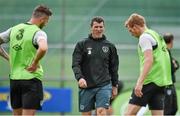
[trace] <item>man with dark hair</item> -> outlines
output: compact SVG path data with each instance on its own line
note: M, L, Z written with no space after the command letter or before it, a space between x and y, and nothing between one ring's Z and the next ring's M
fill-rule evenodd
M35 115L35 113L37 109L41 109L41 102L43 99L43 89L41 79L42 81L43 71L41 64L40 66L40 61L44 56L48 48L47 41L47 36L45 32L41 30L48 22L49 18L52 14L51 10L46 6L42 5L38 5L34 10L31 18L28 23L23 23L16 25L1 33L0 34L0 44L6 43L10 42L9 49L9 57L5 50L1 47L0 48L0 55L6 59L9 60L10 64L10 95L11 105L13 109L13 115Z
M170 59L169 54L166 48L166 45L162 37L156 32L152 30L147 28L145 18L137 13L134 13L126 20L125 25L132 36L137 37L139 42L138 45L138 53L140 61L140 73L138 79L131 95L127 109L125 113L125 115L136 115L142 106L146 106L148 104L151 111L152 115L163 115L164 91L165 86L171 85L172 83L171 78Z
M75 76L76 80L78 81L79 91L79 111L82 112L82 115L91 115L91 110L95 109L97 115L107 115L107 109L109 108L111 95L113 97L117 96L118 76L118 65L119 63L118 58L117 51L114 45L105 38L107 37L103 34L105 26L104 25L104 19L101 17L94 17L91 21L91 34L85 39L77 43L73 53L72 66Z
M176 78L175 73L178 68L179 68L179 64L177 60L176 59L172 57L170 49L171 50L173 48L173 44L174 36L170 33L165 33L163 36L164 39L167 45L168 50L170 55L171 69L171 74L172 82L173 82L171 86L170 84L167 88L166 86L165 93L165 100L164 111L164 115L175 115L178 109L177 98L176 89L174 83L176 82Z

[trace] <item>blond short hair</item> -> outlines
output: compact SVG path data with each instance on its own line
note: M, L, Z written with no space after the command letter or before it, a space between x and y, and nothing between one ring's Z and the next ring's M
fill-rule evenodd
M142 27L144 27L146 23L145 20L146 19L142 16L136 13L135 13L131 14L131 15L125 22L125 26L128 27L126 26L131 27L135 26L133 25L138 25Z

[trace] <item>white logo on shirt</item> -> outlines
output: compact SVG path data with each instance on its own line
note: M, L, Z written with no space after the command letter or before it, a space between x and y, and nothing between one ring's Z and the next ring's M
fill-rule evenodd
M109 50L110 49L106 46L103 46L102 49L104 53L107 53Z
M88 47L87 49L88 51L89 56L92 52L91 50L93 49Z

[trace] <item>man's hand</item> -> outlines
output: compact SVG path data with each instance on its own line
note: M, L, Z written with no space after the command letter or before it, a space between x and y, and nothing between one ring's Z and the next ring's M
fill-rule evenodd
M179 66L178 62L174 59L173 58L172 62L175 69L178 69L179 67Z
M9 55L1 46L0 44L0 56L1 56L8 61L9 61Z
M114 99L118 94L118 92L117 87L112 86L112 99Z
M38 67L39 69L39 65L35 63L33 63L28 67L25 69L31 73L36 71L37 69Z
M134 90L136 96L138 97L142 97L143 95L142 90L143 84L139 83L137 83Z
M86 88L87 86L86 80L82 78L80 79L79 79L78 83L80 88Z

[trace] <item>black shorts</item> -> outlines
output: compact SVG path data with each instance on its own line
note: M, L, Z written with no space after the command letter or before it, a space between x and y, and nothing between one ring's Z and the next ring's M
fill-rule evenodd
M43 99L43 95L42 82L39 80L35 78L28 80L10 80L10 93L11 107L14 109L22 108L25 109L35 109L39 110L43 109L41 107L41 102Z
M130 101L128 102L131 104L137 105L140 106L146 106L147 104L149 105L149 109L152 110L163 110L164 106L164 95L165 97L164 91L164 87L160 87L153 83L150 83L146 85L143 85L143 89L142 90L143 96L141 97L137 97L134 92L134 90L133 90Z
M166 86L165 93L165 100L164 111L164 115L175 115L178 110L178 103L177 98L176 89L174 85L175 84L171 85L167 87Z

